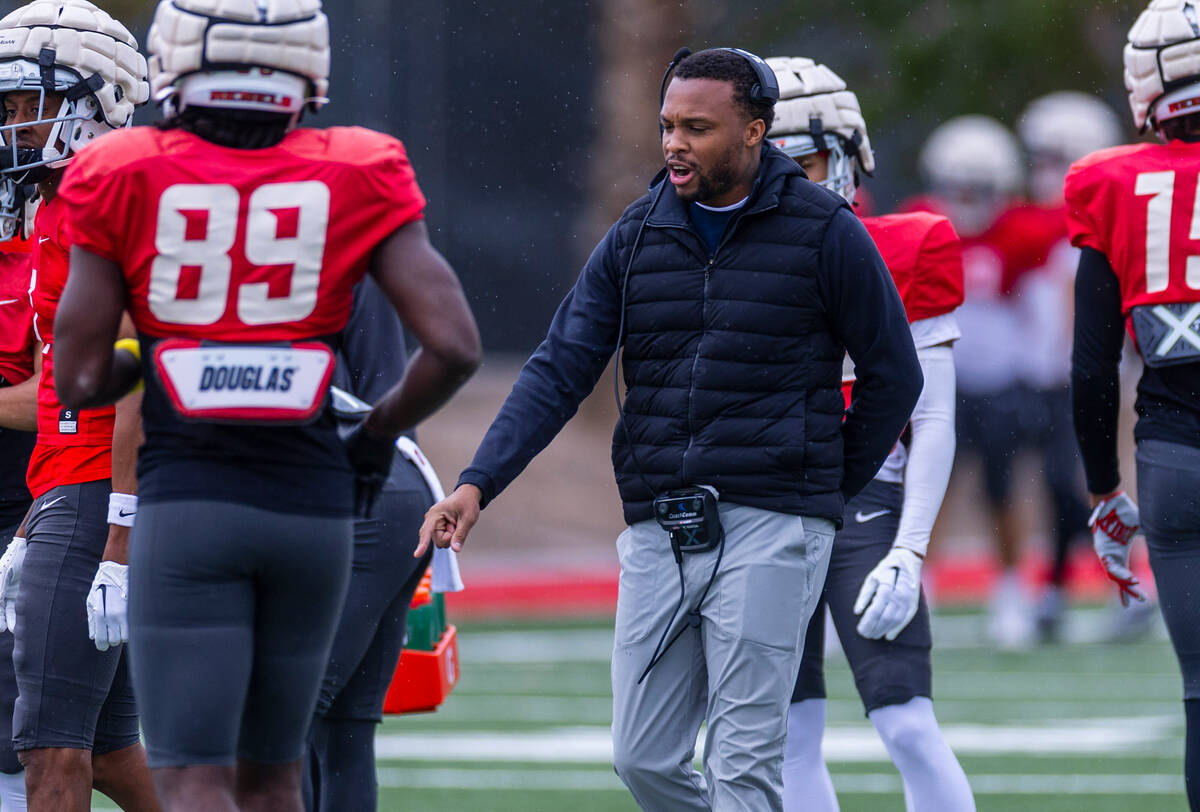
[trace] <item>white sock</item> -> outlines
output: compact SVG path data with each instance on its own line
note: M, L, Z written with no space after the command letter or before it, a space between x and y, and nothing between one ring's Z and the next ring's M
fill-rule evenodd
M934 715L932 701L925 697L917 697L906 703L877 709L868 715L904 780L907 812L975 812L975 804L965 773L943 738Z
M785 747L783 774L784 787L783 802L785 812L840 812L829 772L823 758L821 747L826 715L826 701L822 699L811 699L789 705L788 732Z
M25 773L22 771L14 774L0 773L0 812L26 812L26 800Z

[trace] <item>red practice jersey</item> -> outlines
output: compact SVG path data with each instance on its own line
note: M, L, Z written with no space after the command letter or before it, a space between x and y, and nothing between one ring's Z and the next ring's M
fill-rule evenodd
M961 243L947 217L925 212L914 212L864 218L863 223L879 251L901 296L910 323L952 312L963 303L963 266Z
M144 442L139 457L139 497L148 500L195 498L242 502L289 512L345 516L350 510L350 470L326 399L335 343L350 316L353 286L365 275L374 249L399 228L423 217L424 202L402 144L390 136L359 128L297 129L273 147L248 151L222 147L186 131L136 128L107 135L78 154L59 191L76 245L119 264L129 289L128 308L142 341L146 387L143 403Z
M181 336L230 342L284 341L336 334L344 327L351 309L352 287L364 275L372 249L399 227L422 216L424 202L402 144L394 138L361 128L298 129L272 149L243 150L221 147L184 131L143 127L112 133L79 153L59 193L68 206L76 245L121 264L130 290L129 310L140 333L155 337Z
M33 372L33 313L30 297L31 266L30 259L30 241L15 239L0 244L0 385L13 385L28 379Z
M967 297L986 299L1011 295L1024 275L1045 265L1055 246L1067 236L1062 209L1049 209L1035 204L1018 201L1005 210L979 235L961 236ZM944 214L944 208L936 197L920 196L903 203L899 210L904 213L925 212Z
M909 323L948 314L956 310L963 302L963 264L960 242L949 220L941 215L925 212L911 212L864 218L862 222L880 253L901 296ZM847 367L843 377L843 391L847 408L850 404L854 377Z
M1176 141L1164 144L1125 145L1093 153L1073 165L1064 184L1071 244L1096 250L1105 255L1119 279L1124 316L1137 306L1200 301L1200 145Z
M68 274L68 260L71 243L63 219L65 207L58 197L42 203L37 213L32 241L33 282L30 294L34 311L34 327L37 338L43 342L42 371L38 391L38 438L30 463L27 479L30 492L35 498L56 486L109 479L111 475L111 447L115 410L113 406L78 411L68 410L58 401L53 380L53 323Z

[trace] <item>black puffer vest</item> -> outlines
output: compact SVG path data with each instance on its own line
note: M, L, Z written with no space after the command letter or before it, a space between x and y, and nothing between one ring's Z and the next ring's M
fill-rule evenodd
M626 386L624 426L615 427L613 461L627 522L649 519L654 495L675 487L703 484L716 487L722 500L787 513L839 520L843 513L841 424L844 403L839 389L844 348L833 336L820 294L818 275L823 238L835 211L846 205L841 198L805 180L797 165L777 148L767 146L753 192L711 256L672 187L654 188L627 209L617 227L618 260L623 273L643 217L645 225L628 280L623 365Z

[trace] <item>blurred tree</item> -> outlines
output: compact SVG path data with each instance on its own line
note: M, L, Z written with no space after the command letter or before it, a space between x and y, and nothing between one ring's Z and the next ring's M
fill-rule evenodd
M1074 89L1097 94L1124 116L1126 111L1122 77L1122 51L1128 29L1145 6L1145 0L1007 0L1001 4L987 0L927 0L917 3L897 3L892 0L784 0L747 18L744 33L764 51L811 56L834 67L857 93L881 155L882 196L887 203L916 187L915 158L922 141L938 123L962 113L984 113L1012 125L1028 101L1054 90Z
M1125 115L1121 54L1127 30L1145 6L1145 0L930 0L902 4L891 0L762 0L757 3L708 0L606 0L596 4L600 59L596 67L597 126L593 150L592 209L582 233L595 237L643 187L660 162L653 126L658 77L673 51L684 42L694 48L733 43L764 55L805 55L830 64L859 96L880 158L880 175L871 189L885 207L917 188L915 160L923 139L943 120L965 113L986 113L1012 125L1027 101L1053 90L1074 89L1097 94Z
M625 207L644 192L648 181L661 166L656 126L661 73L676 50L683 45L692 26L688 5L672 0L603 0L595 4L598 49L593 92L596 124L587 179L589 205L583 213L579 229L585 259L592 243L600 238Z

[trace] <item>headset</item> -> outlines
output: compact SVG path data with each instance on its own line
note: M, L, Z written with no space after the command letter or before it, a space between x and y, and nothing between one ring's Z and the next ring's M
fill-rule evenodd
M737 55L746 60L754 71L758 81L751 89L750 97L753 102L772 101L778 101L780 95L778 80L773 69L759 56L743 49L728 47L721 47L712 49L726 51ZM678 50L665 70L660 87L660 107L665 97L665 88L672 72L679 63L693 53L686 45Z

